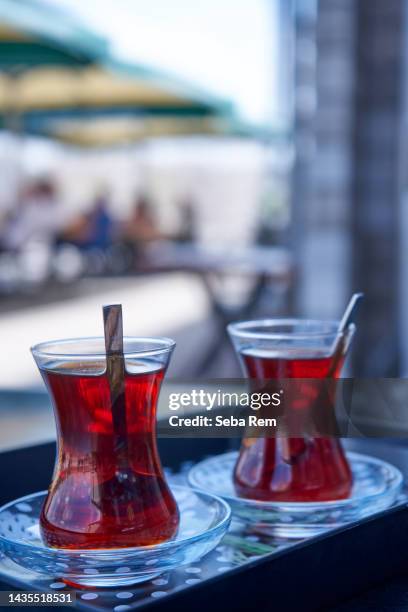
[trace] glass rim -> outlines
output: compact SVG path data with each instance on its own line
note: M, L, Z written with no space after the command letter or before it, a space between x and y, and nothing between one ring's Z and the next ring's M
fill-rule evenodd
M92 336L90 337L69 338L46 341L33 345L30 350L34 357L52 358L75 358L79 359L94 358L106 358L105 344L105 340L103 336ZM123 353L125 357L133 356L142 357L154 356L169 353L174 349L176 343L173 339L163 336L123 336L124 348ZM82 344L87 342L100 342L104 350L101 351L84 350L82 353L78 348ZM60 346L62 347L71 345L77 347L76 351L53 351L52 347ZM145 345L144 347L139 349L135 346L129 349L126 348L126 342ZM148 343L153 344L152 348L145 348Z
M311 340L337 338L343 337L347 332L355 330L356 326L353 322L343 331L339 331L340 320L309 319L295 318L264 318L232 322L227 326L227 330L231 337L243 339L262 340ZM272 327L285 326L305 325L315 326L315 329L308 330L304 329L297 331L273 331ZM332 326L333 329L328 331L316 329L319 325L323 328ZM262 327L269 328L263 331Z

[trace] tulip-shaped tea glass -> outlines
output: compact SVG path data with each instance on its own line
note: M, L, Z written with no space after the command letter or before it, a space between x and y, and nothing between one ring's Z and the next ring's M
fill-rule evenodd
M292 397L285 409L286 414L295 413L297 419L302 410L310 414L311 405L321 398L319 379L335 379L339 377L355 328L353 323L343 332L339 331L339 322L276 319L278 320L258 320L230 324L228 330L245 374L250 380L250 389L254 391L267 388L269 382L276 389L277 380L301 379L301 384L291 386L301 392L301 397ZM234 473L234 484L237 494L242 497L266 501L313 502L343 499L350 495L352 483L351 471L339 439L329 435L300 435L292 438L290 434L279 436L274 437L244 435ZM323 409L334 413L334 393L327 393Z
M57 458L53 478L41 513L40 528L45 543L53 547L76 549L100 549L154 545L169 539L176 534L179 521L178 508L164 477L156 445L155 427L157 402L160 388L174 345L172 340L165 338L125 338L123 349L125 365L123 394L113 409L106 367L104 338L76 339L43 343L33 347L32 352L52 399L57 427Z

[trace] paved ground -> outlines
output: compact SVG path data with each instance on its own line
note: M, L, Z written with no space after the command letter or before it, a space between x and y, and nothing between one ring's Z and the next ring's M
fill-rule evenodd
M208 306L205 292L197 278L181 274L157 276L153 278L140 278L103 281L83 281L80 293L66 299L0 313L0 337L4 353L0 370L0 388L31 388L40 384L41 380L29 350L30 346L41 341L61 338L102 335L102 314L101 305L109 303L122 303L124 316L124 329L126 335L169 335L201 322L208 317ZM183 345L174 356L177 361L182 357Z
M2 366L0 370L0 450L54 439L54 421L41 378L28 348L37 342L64 337L98 335L102 333L102 303L123 303L125 332L129 335L167 335L176 339L177 345L168 376L191 378L197 364L217 332L209 316L207 297L199 280L193 276L178 274L150 278L109 281L87 281L77 290L59 300L54 295L49 303L37 299L34 306L24 307L19 304L8 311L3 306L0 316L0 334L3 350ZM234 375L239 371L230 347L226 346L214 361L208 376L218 377Z

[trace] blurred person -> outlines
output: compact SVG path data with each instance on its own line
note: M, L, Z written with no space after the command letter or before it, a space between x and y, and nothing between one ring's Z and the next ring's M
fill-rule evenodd
M123 229L122 236L127 240L139 246L152 241L162 238L162 235L157 226L157 223L151 201L144 193L136 198L131 215L127 221Z
M7 263L7 268L13 267L14 287L39 285L48 280L52 273L52 255L57 234L63 222L63 218L54 182L49 178L41 178L33 182L25 188L15 209L11 210L4 222L2 240L2 249L13 259Z
M197 222L196 215L196 210L194 204L194 202L191 197L188 197L183 200L179 206L180 208L180 214L181 220L179 233L173 238L178 242L194 242L196 237Z
M80 247L86 238L88 227L88 215L85 213L81 213L74 216L65 226L59 234L57 238L57 245L68 244Z
M123 257L129 262L128 267L129 269L141 264L146 256L147 247L152 243L165 237L159 230L152 203L149 197L145 194L141 194L135 198L131 214L122 227L120 238Z
M111 246L114 234L115 226L114 220L110 212L109 198L106 192L101 192L95 199L90 210L88 212L78 215L64 230L59 237L59 242L72 244L85 251L95 249L103 251L107 249Z
M0 212L0 253L6 252L8 251L6 243L7 243L6 234L7 236L8 229L14 217L14 211L8 209Z
M81 246L85 249L98 249L103 251L109 248L112 243L114 230L114 221L109 209L109 198L106 192L97 196L94 202L91 210L87 216L84 240Z
M63 221L54 183L48 178L43 178L34 182L24 191L17 207L10 214L5 222L2 243L4 249L15 252L19 252L26 249L28 245L34 243L41 244L49 248L53 245L58 231L62 225Z
M115 222L110 212L109 197L107 191L103 191L98 194L94 200L91 208L88 212L80 214L66 227L59 237L58 241L60 250L70 245L72 251L68 254L72 258L73 253L72 249L75 248L84 256L84 265L88 273L99 275L108 272L108 267L109 251L113 242L115 231Z

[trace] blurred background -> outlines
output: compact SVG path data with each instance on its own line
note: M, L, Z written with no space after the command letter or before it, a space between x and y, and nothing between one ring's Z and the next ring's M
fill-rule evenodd
M102 335L102 303L123 303L125 334L174 336L178 345L168 375L187 378L237 376L240 372L224 331L228 321L261 316L340 317L353 289L367 293L349 369L352 375L370 377L404 377L408 370L408 266L405 255L408 234L407 165L408 4L401 0L188 0L0 0L0 337L4 351L0 371L0 449L53 438L53 416L29 347L37 342L64 337Z

